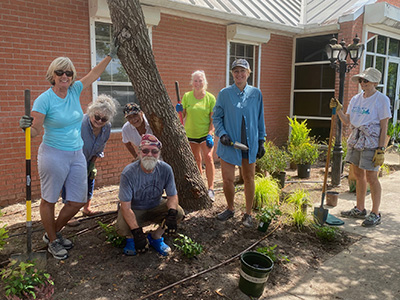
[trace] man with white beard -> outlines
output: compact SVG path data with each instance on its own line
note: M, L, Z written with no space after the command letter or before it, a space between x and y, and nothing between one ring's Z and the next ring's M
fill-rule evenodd
M139 160L132 163L125 167L121 175L119 192L120 208L118 212L116 227L118 233L127 238L127 243L124 249L125 255L135 255L147 251L149 244L159 252L162 256L167 256L172 249L166 244L165 245L163 236L164 232L169 233L175 233L177 229L177 224L184 218L184 212L178 203L178 199L173 172L171 166L159 159L162 146L161 142L153 135L146 134L142 136L139 148ZM146 236L143 231L143 226L150 224L160 224L157 229ZM166 195L166 199L161 196L165 190Z

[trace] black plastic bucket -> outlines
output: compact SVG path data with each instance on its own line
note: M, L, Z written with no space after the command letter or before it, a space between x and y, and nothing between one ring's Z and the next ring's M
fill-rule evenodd
M274 263L269 257L261 253L250 251L242 254L240 258L241 262L240 278L239 283L239 289L248 296L259 297L261 296L264 290L266 282L268 278L269 274L273 268Z
M301 178L310 178L310 171L311 165L309 164L298 164L297 167L298 173L298 177Z

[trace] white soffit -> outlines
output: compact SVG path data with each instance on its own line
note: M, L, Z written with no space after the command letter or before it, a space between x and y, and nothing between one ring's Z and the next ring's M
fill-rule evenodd
M376 27L386 31L390 31L395 33L400 34L400 8L391 5L384 2L374 4L365 6L364 25L368 25L372 27Z
M89 12L91 17L101 20L110 19L110 14L108 6L106 0L89 0ZM155 7L145 6L147 5L141 5L145 19L146 25L149 26L157 26L160 21L160 9Z
M269 31L264 29L256 28L239 24L232 24L227 26L227 36L228 40L237 41L256 43L256 44L267 43L270 39L270 35L271 35Z

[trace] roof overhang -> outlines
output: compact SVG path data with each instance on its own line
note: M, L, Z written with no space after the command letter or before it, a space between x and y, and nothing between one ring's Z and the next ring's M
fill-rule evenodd
M377 3L365 6L364 25L368 25L372 27L378 28L385 31L393 32L399 34L400 30L400 9L385 2Z

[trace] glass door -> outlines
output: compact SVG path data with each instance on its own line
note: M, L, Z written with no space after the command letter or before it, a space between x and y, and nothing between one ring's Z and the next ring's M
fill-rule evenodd
M400 83L400 79L398 75L400 74L400 59L389 57L388 67L387 82L386 94L390 99L393 118L393 124L396 124L398 119L399 103Z

